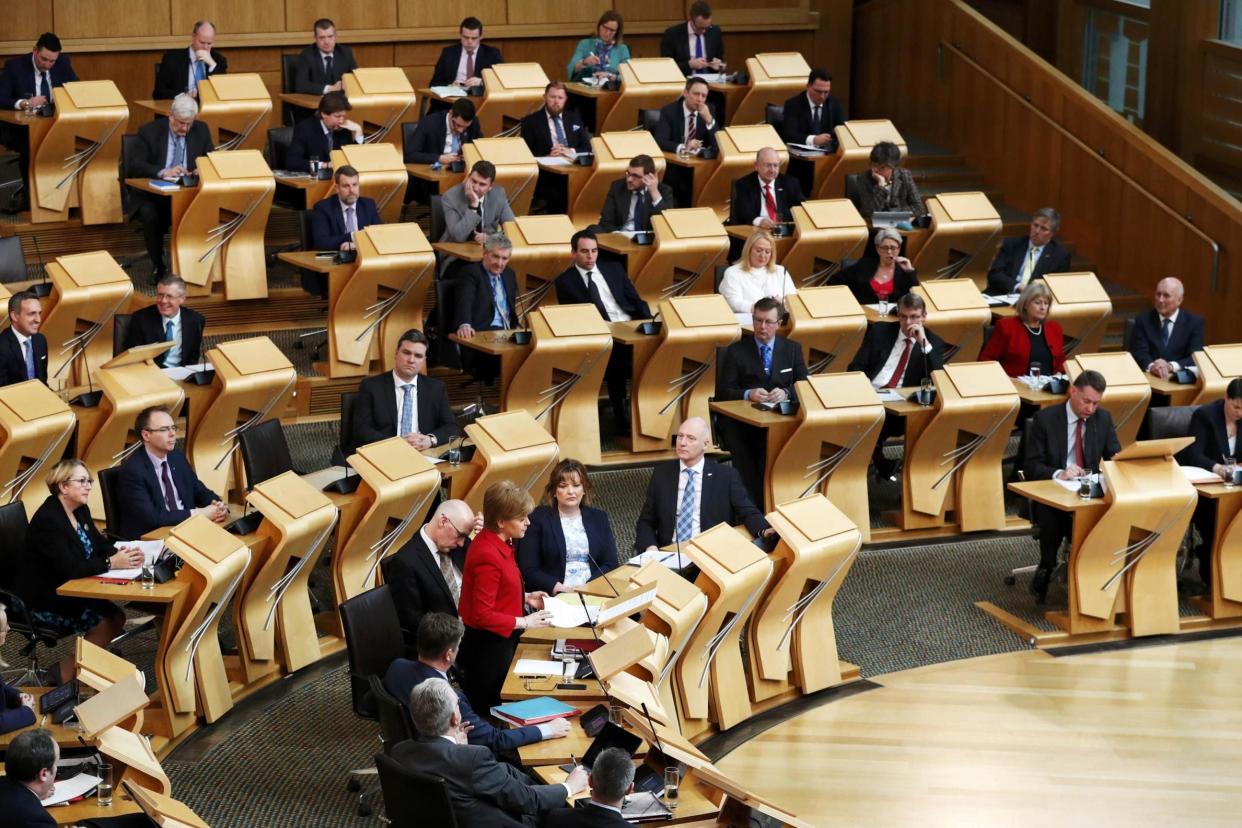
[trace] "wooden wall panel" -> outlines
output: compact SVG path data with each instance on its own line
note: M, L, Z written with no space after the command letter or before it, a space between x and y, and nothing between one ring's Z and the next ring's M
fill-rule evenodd
M61 39L154 36L165 36L173 33L170 24L170 9L168 0L54 0L53 10L56 32Z
M216 48L227 48L229 36L241 33L269 33L285 31L285 14L284 3L259 0L197 0L193 3L172 3L172 32L190 34L196 21L205 20L213 21L218 29Z
M555 23L567 26L577 23L590 24L595 22L604 11L612 7L612 0L577 0L571 3L566 3L561 0L527 0L520 2L516 1L510 4L507 21L511 24L532 24ZM590 25L584 25L583 29L590 30Z
M472 0L468 7L449 3L437 3L426 0L398 0L398 27L444 27L456 29L462 19L467 16L474 16L484 23L484 38L487 38L487 26L507 23L508 5L505 0Z
M32 48L39 35L54 28L54 21L52 0L31 0L31 2L22 2L10 3L5 16L6 39L29 41Z
M339 32L360 29L392 28L397 26L397 0L368 0L364 2L341 2L337 0L285 0L285 30L290 31L304 30L311 33L314 21L325 17L333 20Z
M684 11L688 4L680 4L666 0L615 0L614 6L622 15L624 20L628 22L651 21L666 21L670 24L679 19L684 19Z

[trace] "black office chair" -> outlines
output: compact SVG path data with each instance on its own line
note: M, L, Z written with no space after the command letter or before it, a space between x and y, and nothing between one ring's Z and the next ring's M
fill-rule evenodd
M441 195L434 194L429 197L430 229L429 239L433 244L443 239L446 227L444 212ZM437 278L443 278L449 261L437 251L435 253L437 265Z
M122 506L119 493L121 470L119 466L101 469L96 473L104 508L105 524L110 536L114 536L119 523L122 510Z
M30 277L26 266L21 237L17 235L0 237L0 283L10 283L28 281Z
M1149 435L1151 440L1156 440L1174 437L1184 437L1189 436L1189 428L1192 416L1199 406L1194 405L1184 406L1160 406L1149 408Z
M1124 324L1122 342L1122 350L1126 352L1130 351L1136 324L1136 319L1132 316L1126 318Z
M779 130L784 118L784 106L776 104L767 104L765 107L765 115L764 122L775 127Z
M26 189L20 157L16 152L6 152L0 155L0 211L8 213L16 213L20 211L23 205L23 195Z
M120 185L122 211L126 222L132 225L140 235L141 225L137 218L138 197L126 183L126 179L139 177L133 167L133 161L142 151L142 140L137 134L123 134L120 141L118 167L118 174ZM150 256L145 250L140 254L119 260L123 269L129 270L138 262Z
M153 90L156 88L162 65L162 60L153 64ZM154 91L151 96L154 97Z
M281 58L281 92L286 93L295 93L294 82L295 69L300 56L296 54L283 54ZM292 126L298 119L298 112L306 109L291 104L282 102L282 121L285 125Z
M54 648L60 640L55 630L35 620L19 595L12 591L11 576L16 570L16 558L25 553L28 524L24 502L18 500L0 507L0 603L6 604L8 621L11 631L26 641L20 652L26 663L26 668L7 680L11 684L19 686L44 683L39 671L39 646Z
M368 677L368 686L372 697L376 703L380 729L380 737L383 744L385 754L390 754L393 746L403 741L414 738L416 734L407 708L387 690L381 677L373 674Z
M340 413L338 445L333 449L332 461L333 465L346 465L346 459L357 447L353 445L352 432L352 426L354 411L357 402L358 392L342 392L340 396L341 413Z
M433 364L460 370L462 366L461 353L457 343L448 338L454 331L453 322L455 311L454 307L456 288L455 280L438 279L435 283L436 304L432 316L435 327L435 336L430 340L435 347Z
M275 170L286 170L288 151L291 144L293 128L288 126L268 129L267 155L270 166ZM300 201L297 208L301 206Z
M455 817L445 782L442 778L418 772L403 765L385 754L379 754L375 757L388 823L395 828L458 828L459 824Z
M119 354L126 349L124 345L132 320L132 314L118 314L113 315L113 357Z
M638 109L638 126L647 131L653 133L658 125L660 117L660 109Z
M248 486L251 488L269 479L290 471L300 474L304 473L294 467L286 438L280 420L272 418L239 432L238 438Z

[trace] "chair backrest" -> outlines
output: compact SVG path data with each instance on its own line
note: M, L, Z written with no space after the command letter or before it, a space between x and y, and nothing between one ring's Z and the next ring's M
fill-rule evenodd
M276 128L268 129L268 138L267 155L269 164L273 170L282 170L286 168L288 150L292 140L292 133L293 129L290 125Z
M377 703L371 695L367 676L382 676L394 660L404 654L404 644L399 619L389 586L385 584L349 599L339 605L351 676L351 692L355 714L372 720L378 717Z
M765 105L765 123L773 126L779 129L784 119L784 108L783 104L769 104Z
M17 235L0 237L0 283L9 283L27 281L30 277L27 271L22 244L21 237Z
M119 526L122 512L122 507L120 497L120 484L121 470L118 466L99 470L97 476L104 508L106 527L114 533Z
M252 487L264 481L293 469L293 464L283 429L278 419L272 418L239 432L239 440L248 486Z
M660 113L660 109L638 109L638 125L648 132L654 133L659 123Z
M314 250L313 242L312 221L313 210L299 210L297 214L298 216L298 228L300 244L303 250Z
M132 162L142 151L141 138L136 134L127 134L121 136L118 161L119 178L121 183L122 209L126 216L131 216L136 208L135 200L132 191L124 183L127 178L134 178L138 177L134 172Z
M414 738L416 734L408 711L405 706L386 689L381 678L374 674L367 676L369 690L376 705L380 727L380 733L385 753L390 753L393 746L402 741Z
M417 127L417 122L402 122L401 127L403 156L408 158L411 146Z
M385 815L394 828L459 828L444 780L438 777L418 772L382 753L375 757L385 808Z
M1128 353L1131 347L1136 323L1135 317L1131 316L1125 319L1123 331L1122 344L1122 349Z
M286 54L281 56L281 68L282 72L281 79L283 93L291 93L295 91L294 86L294 78L296 66L300 56L297 54Z
M1189 436L1189 428L1192 415L1200 407L1195 405L1185 406L1156 406L1148 409L1150 438L1154 440L1176 437L1182 437Z
M430 241L434 243L440 241L444 234L446 226L441 196L433 194L430 198Z
M353 444L352 425L354 410L358 396L358 392L342 392L340 396L341 412L339 425L340 431L338 443L338 449L341 455L339 464L344 464L345 459L357 448Z
M15 562L18 556L24 554L28 522L24 502L18 500L0 507L0 586L11 586L9 582L16 569Z
M122 314L118 313L113 315L113 356L120 354L124 349L124 345L132 320L132 314Z

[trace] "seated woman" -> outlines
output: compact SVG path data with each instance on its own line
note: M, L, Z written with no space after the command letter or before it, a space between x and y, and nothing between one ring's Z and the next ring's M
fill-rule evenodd
M35 724L34 697L7 684L0 677L0 733L7 733ZM5 644L9 626L5 606L0 603L0 648Z
M483 506L484 527L473 539L466 555L458 611L466 628L457 662L463 670L462 688L475 710L488 710L500 702L500 692L522 632L526 629L550 626L551 614L543 610L546 591L524 592L521 575L515 558L514 543L525 535L533 502L528 492L510 481L504 480L491 485L484 493Z
M875 212L909 212L914 217L923 217L928 212L912 175L909 171L901 167L901 150L896 144L882 140L871 149L869 170L863 172L847 175L844 195L854 203L862 217L870 222Z
M623 21L621 13L611 10L603 12L597 23L597 32L595 37L587 37L579 41L567 67L567 75L571 81L580 81L599 74L617 75L619 64L630 61L630 52L627 45L621 42L623 34Z
M573 459L563 459L554 467L544 492L543 501L530 515L530 525L525 535L517 545L517 559L527 587L552 594L572 592L592 579L619 566L615 541L606 512L590 506L594 490L583 464Z
M719 293L724 297L740 323L749 324L754 303L763 297L772 297L785 305L787 296L795 294L797 290L788 272L775 262L775 246L772 235L767 230L755 230L746 241L739 260L725 270L719 288Z
M866 305L886 302L892 305L918 283L917 273L909 259L901 255L902 237L896 230L885 228L877 232L875 238L875 256L865 256L838 273L830 280L830 284L847 286L860 304Z
M992 333L979 354L979 361L997 360L1009 376L1016 377L1032 374L1031 368L1037 366L1044 375L1064 372L1064 333L1059 323L1048 318L1052 295L1044 280L1033 280L1023 289L1014 307L1017 316L1001 318L996 322Z
M1225 458L1237 458L1239 449L1238 440L1239 425L1242 420L1242 378L1233 378L1227 386L1224 400L1218 400L1199 406L1192 414L1189 427L1189 435L1195 438L1194 442L1183 450L1178 459L1184 465L1195 466L1222 476L1227 472ZM1215 535L1218 499L1202 497L1197 504L1193 517L1193 523L1202 540L1195 550L1198 561L1199 576L1205 587L1210 589L1212 573L1212 548Z
M87 506L94 481L86 467L77 459L64 459L54 466L46 479L50 495L34 514L28 526L25 554L19 556L14 590L26 603L34 619L55 629L59 637L82 633L89 642L105 648L123 630L125 615L119 607L108 601L57 596L57 588L70 580L102 574L110 569L132 569L142 566L143 554L137 546L114 547L96 529ZM72 677L73 663L71 657L60 664L62 681Z

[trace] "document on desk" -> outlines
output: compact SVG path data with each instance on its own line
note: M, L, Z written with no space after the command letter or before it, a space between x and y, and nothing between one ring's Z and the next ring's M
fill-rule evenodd
M194 374L203 371L213 371L214 367L208 362L204 362L198 364L186 366L166 367L160 369L169 379L178 382L184 381Z
M787 143L788 147L806 152L809 152L821 154L826 153L828 150L824 147L798 142Z
M562 156L544 156L536 158L537 163L547 166L573 166L573 160Z
M655 550L639 553L631 557L626 563L631 565L640 567L651 561L655 561L672 569L680 569L689 564L689 558L683 554L679 557L676 551Z
M44 807L63 805L74 799L84 796L98 785L102 779L98 776L87 773L81 773L73 777L56 782L51 796L47 799L40 801Z
M559 628L570 628L592 625L599 613L599 606L584 605L574 596L570 600L560 596L544 598L544 609L552 614L552 621L551 626Z
M451 85L446 86L434 86L429 89L435 95L442 98L448 98L463 97L467 95L465 88Z
M1204 484L1223 483L1223 478L1215 473L1196 466L1184 465L1179 464L1179 467L1187 480L1193 484Z
M1020 294L995 295L983 294L985 301L991 306L1011 306L1015 304Z
M565 674L564 662L535 659L518 659L513 669L513 673L520 676L552 676L559 677Z
M881 402L897 402L906 400L903 396L894 389L885 388L883 389L877 389L877 395Z

